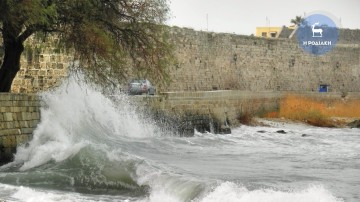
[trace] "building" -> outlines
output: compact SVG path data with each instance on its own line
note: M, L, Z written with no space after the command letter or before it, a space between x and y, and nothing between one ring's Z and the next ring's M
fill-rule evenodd
M282 27L256 27L256 31L255 36L259 37L274 38L278 38L281 33L284 29L288 30L292 30L292 31L296 28L293 26L286 27L284 26Z

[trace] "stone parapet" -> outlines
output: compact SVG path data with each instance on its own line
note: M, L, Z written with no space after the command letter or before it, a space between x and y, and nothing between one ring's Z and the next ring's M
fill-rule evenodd
M144 97L138 96L132 97L140 106L144 106L146 109L150 109L151 115L155 116L155 119L165 123L162 125L175 127L180 133L180 135L191 136L194 134L194 129L200 132L229 133L231 128L240 125L240 117L245 114L254 115L276 110L283 95L281 92L262 92L258 93L246 91L237 91L225 90L223 91L208 91L186 92L170 92L164 93L159 96L148 96Z
M38 96L31 94L20 94L0 93L0 163L9 161L12 157L12 155L16 150L17 146L28 142L31 137L33 132L40 120L40 102Z
M344 93L336 92L326 93L294 91L265 91L259 92L228 90L220 90L218 91L176 92L168 92L153 96L130 96L131 102L138 106L143 112L149 114L146 117L150 118L164 130L168 129L182 136L190 136L194 135L194 129L203 132L207 131L219 134L230 133L232 127L236 127L240 125L242 115L261 115L269 112L278 111L281 101L288 95L294 95L320 101L325 104L340 101L360 100L360 93ZM33 132L40 120L40 112L41 102L39 96L32 94L18 94L2 93L0 96L0 163L9 162L12 158L12 154L16 151L16 147L27 142L31 139Z

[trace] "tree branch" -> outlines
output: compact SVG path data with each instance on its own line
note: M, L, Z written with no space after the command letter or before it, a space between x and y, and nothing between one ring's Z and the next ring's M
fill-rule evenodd
M31 28L27 28L24 32L22 32L18 38L21 42L23 42L35 32L35 29Z
M54 29L50 29L45 27L39 26L30 26L32 27L28 27L24 32L22 32L18 38L21 42L23 42L29 37L33 34L38 31L46 32L50 33L51 32L57 32L60 30Z

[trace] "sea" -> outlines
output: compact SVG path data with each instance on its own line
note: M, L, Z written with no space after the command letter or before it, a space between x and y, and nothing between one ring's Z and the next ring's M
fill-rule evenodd
M135 202L321 202L360 202L360 129L342 128L320 128L297 123L280 122L264 120L265 126L242 126L232 129L232 133L226 135L194 132L194 137L182 137L167 127L163 128L138 108L131 98L121 93L109 96L102 90L94 85L74 79L70 79L56 89L41 94L41 121L34 132L32 140L27 144L18 147L13 162L0 167L0 201L13 202L91 202L95 201L110 202L114 201ZM278 133L281 129L286 133Z

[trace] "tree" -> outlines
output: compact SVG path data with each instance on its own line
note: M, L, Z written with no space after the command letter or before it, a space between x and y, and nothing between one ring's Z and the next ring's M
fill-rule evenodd
M167 0L0 0L0 29L3 41L3 49L4 55L0 70L0 92L9 92L13 80L20 68L20 57L24 49L24 42L32 35L39 33L46 37L56 35L64 46L73 50L75 59L79 67L86 69L96 78L109 78L109 76L117 77L125 72L126 62L131 61L131 67L138 72L163 80L166 76L165 68L173 59L171 46L168 42L166 28L163 23L166 19L168 11L168 5Z
M291 19L290 23L291 22L293 24L298 26L303 23L304 20L305 19L300 16L296 16L295 19Z

